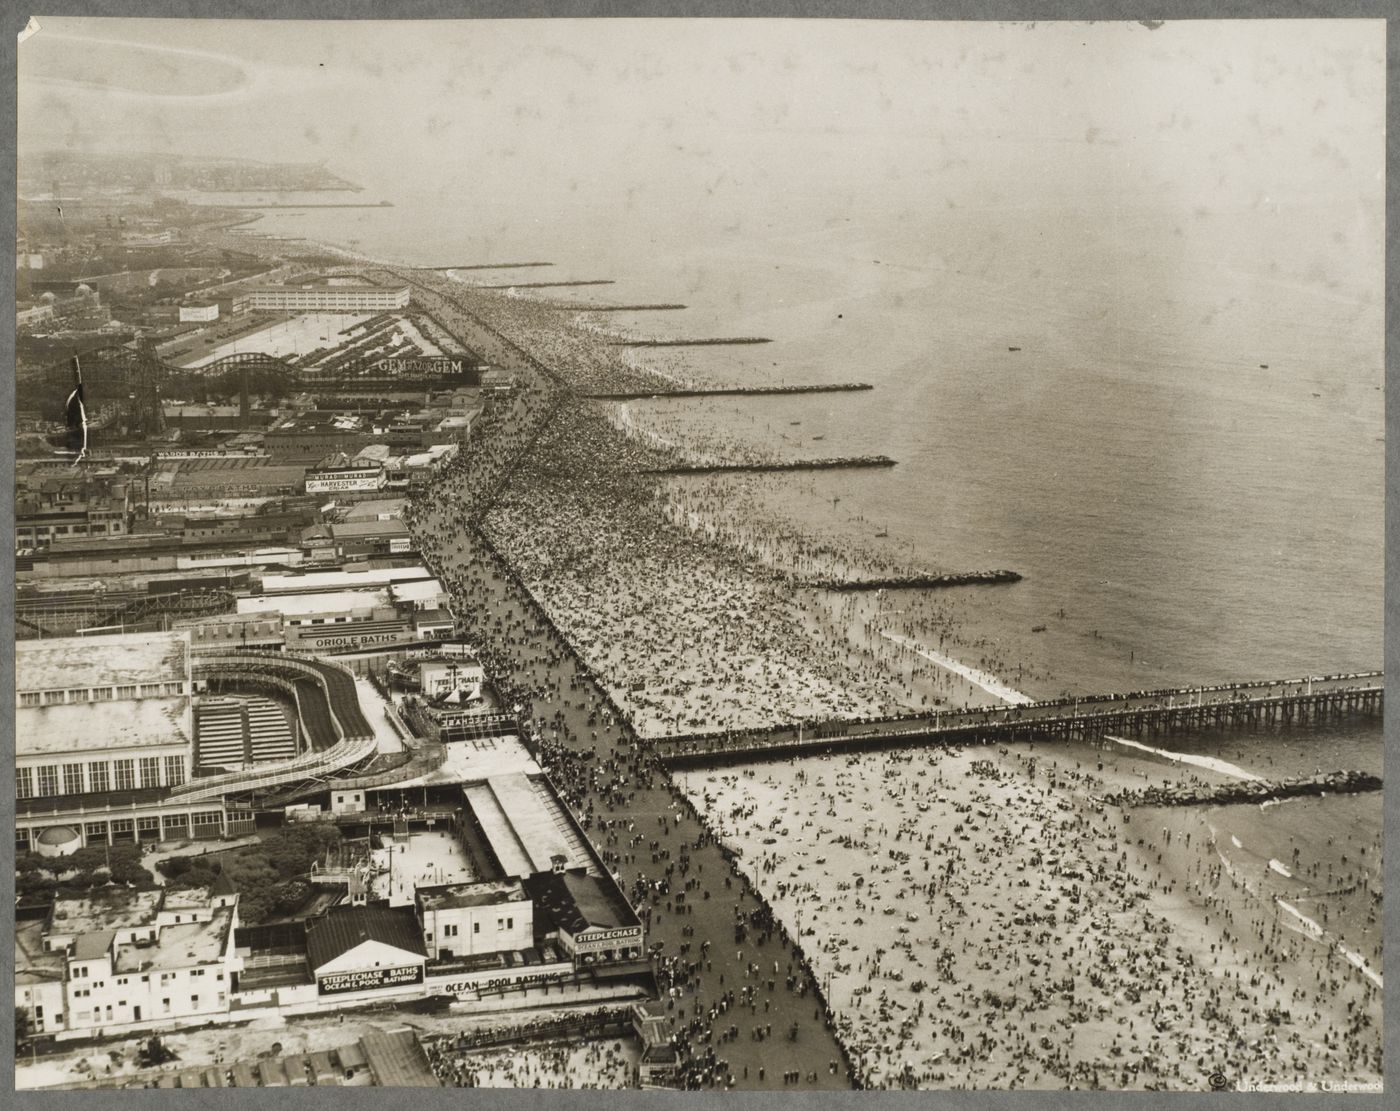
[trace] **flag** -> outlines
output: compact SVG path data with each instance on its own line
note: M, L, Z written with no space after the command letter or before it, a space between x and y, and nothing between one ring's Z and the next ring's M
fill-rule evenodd
M75 463L83 461L88 445L88 425L80 363L76 354L71 360L74 377L74 387L68 396L66 402L67 450L75 454Z

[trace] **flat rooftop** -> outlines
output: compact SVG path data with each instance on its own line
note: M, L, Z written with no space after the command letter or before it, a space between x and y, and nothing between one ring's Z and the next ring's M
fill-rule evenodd
M169 925L162 928L155 943L137 945L125 944L118 946L114 966L114 973L142 972L152 969L165 970L217 962L226 950L233 921L233 909L229 907L215 908L209 921Z
M367 610L390 605L388 588L314 592L301 594L285 593L237 598L237 610L238 614L275 613L288 618L326 613L341 613L350 611Z
M15 647L16 692L101 687L148 683L185 682L189 680L190 637L186 631L170 631L91 637L67 637L17 641Z
M435 578L415 581L390 584L389 591L393 598L398 601L419 603L435 601L445 593L440 581Z
M386 840L386 847L372 852L375 867L383 869L372 878L371 891L375 898L387 898L391 906L404 906L413 904L416 888L479 882L481 877L453 834L445 831L432 830L424 832L414 832L402 839Z
M446 760L437 769L422 776L390 785L395 789L417 786L437 786L469 783L493 776L520 772L526 774L541 774L541 769L517 737L495 737L469 741L455 741L447 745Z
M79 897L61 897L55 899L52 911L52 933L63 935L77 935L110 931L153 923L164 893L161 889L141 891L123 887L104 887Z
M66 960L62 953L46 950L44 946L45 923L42 919L15 922L15 976L17 985L32 984L63 979Z
M407 526L399 517L385 520L372 519L332 524L328 527L332 535L338 539L348 539L384 536L406 536L410 534Z
M518 880L511 880L453 884L431 887L420 888L417 893L419 904L425 910L495 905L513 901L522 901L526 898L523 886Z
M538 788L524 774L516 773L492 778L488 783L511 827L522 844L535 872L550 871L553 856L559 855L572 865L588 863L574 860L575 854L556 820L557 815L546 803L544 793L548 788Z
M134 701L77 703L44 707L21 707L16 710L16 754L20 756L55 755L79 755L87 752L112 749L137 749L158 746L191 744L191 699L187 696L164 698L148 698Z
M367 569L355 571L342 570L311 572L303 574L264 574L261 579L263 595L306 593L353 589L378 588L387 584L432 579L432 572L421 566Z
M400 498L376 499L356 503L348 507L345 518L349 522L377 519L382 516L401 517L407 499Z

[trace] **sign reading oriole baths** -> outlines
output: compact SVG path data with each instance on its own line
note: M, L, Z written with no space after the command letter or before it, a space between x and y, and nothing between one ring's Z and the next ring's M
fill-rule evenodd
M354 649L395 644L416 639L414 631L406 626L400 630L371 633L348 633L335 635L313 636L303 636L298 639L298 645L303 648L328 650L341 649Z
M422 965L393 968L378 968L323 975L318 978L318 992L323 995L423 983L424 970Z

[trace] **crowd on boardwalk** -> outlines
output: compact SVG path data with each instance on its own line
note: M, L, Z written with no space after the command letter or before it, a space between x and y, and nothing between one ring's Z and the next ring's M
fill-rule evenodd
M728 857L684 795L675 787L647 744L629 726L617 700L572 653L552 616L534 605L521 579L497 554L480 525L521 447L539 433L539 412L559 401L551 383L527 377L512 402L495 408L474 446L408 514L423 556L459 599L459 610L489 670L499 678L504 701L530 723L545 767L637 904L658 957L681 1060L681 1084L686 1087L783 1086L783 1076L770 1076L761 1045L728 1038L726 1015L737 1006L780 1018L784 1029L795 1033L787 1057L807 1064L790 1084L841 1088L851 1083L830 1015L784 930L775 924L747 881L733 873ZM746 964L747 960L794 968L793 976L759 978ZM697 938L726 940L699 955Z

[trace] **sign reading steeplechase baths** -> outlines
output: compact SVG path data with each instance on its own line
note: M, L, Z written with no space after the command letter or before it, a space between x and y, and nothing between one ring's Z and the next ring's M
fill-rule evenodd
M392 968L378 968L323 975L318 978L318 990L320 995L327 995L378 989L423 983L424 970L422 965Z

